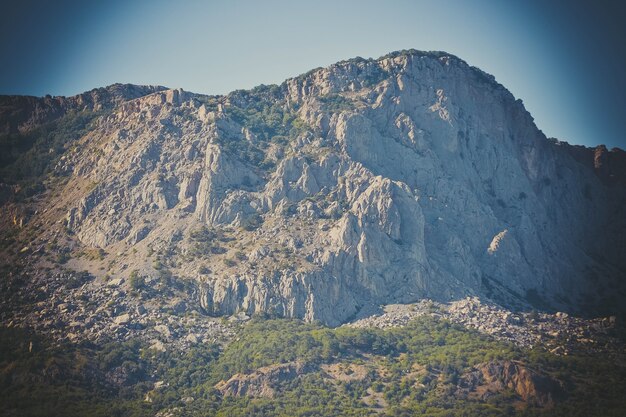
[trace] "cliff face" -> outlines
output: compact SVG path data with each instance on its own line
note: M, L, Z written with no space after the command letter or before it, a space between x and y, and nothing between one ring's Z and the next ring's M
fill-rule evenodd
M114 101L85 134L64 155L56 170L70 175L56 205L66 208L64 220L73 245L105 249L109 276L124 276L133 268L146 277L164 272L194 283L193 297L208 314L267 313L339 324L366 306L394 302L412 302L424 297L446 300L471 295L486 296L507 305L580 309L605 302L604 292L618 288L626 270L623 151L589 150L546 139L519 101L487 74L448 54L408 51L373 60L358 59L342 62L286 81L281 85L234 92L226 96L203 96L179 90L148 90ZM9 132L31 122L6 120L1 120ZM19 120L40 120L30 113Z

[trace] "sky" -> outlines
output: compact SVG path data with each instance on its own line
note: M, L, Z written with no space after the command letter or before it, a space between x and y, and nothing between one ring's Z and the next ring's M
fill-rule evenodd
M51 95L71 95L117 82L160 85L206 94L224 94L236 89L246 89L261 84L274 84L312 69L354 57L375 58L400 49L442 50L453 54L491 74L525 104L538 126L547 136L577 144L626 148L626 9L618 0L394 0L384 1L360 0L308 1L266 0L197 1L139 0L78 1L74 0L0 0L0 94Z

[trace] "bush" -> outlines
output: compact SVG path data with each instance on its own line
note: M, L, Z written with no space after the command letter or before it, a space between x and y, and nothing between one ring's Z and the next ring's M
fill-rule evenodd
M60 264L64 264L68 262L71 258L71 256L66 252L59 252L56 257L56 261Z
M323 109L331 113L352 110L355 108L355 104L349 99L341 95L337 94L331 94L319 98L323 105Z
M137 291L141 289L145 286L145 279L144 277L139 275L139 271L138 270L134 270L130 273L129 282L130 286L132 290Z
M263 219L259 214L255 214L248 218L244 221L242 226L245 230L249 231L253 231L259 228L263 223Z

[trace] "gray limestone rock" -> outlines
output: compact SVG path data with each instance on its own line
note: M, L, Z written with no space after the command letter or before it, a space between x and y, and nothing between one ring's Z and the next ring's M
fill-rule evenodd
M223 315L262 313L316 320L339 325L366 306L431 298L445 300L480 295L511 306L541 305L571 311L598 304L595 295L614 284L626 273L624 204L626 195L622 151L586 150L545 138L521 103L490 76L449 54L405 51L374 60L352 59L286 81L282 84L218 97L202 96L178 90L144 89L114 103L67 157L72 170L67 186L80 198L70 201L65 224L83 246L105 248L115 273L124 274L124 263L152 275L173 276L192 282L191 298L206 314ZM131 255L126 246L131 245L139 255Z

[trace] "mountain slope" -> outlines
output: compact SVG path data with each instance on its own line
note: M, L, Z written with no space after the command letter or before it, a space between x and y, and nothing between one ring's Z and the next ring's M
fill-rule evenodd
M176 296L210 315L228 315L241 312L302 318L336 325L381 304L415 301L427 297L445 301L478 294L511 307L615 312L625 297L623 277L626 273L624 152L620 150L584 149L545 138L520 102L490 76L449 54L412 51L394 53L376 60L352 59L287 80L279 86L264 86L219 97L158 88L128 87L129 94L115 95L103 106L74 107L74 112L33 110L20 99L2 100L23 111L2 112L2 124L7 132L32 129L57 117L100 109L83 132L64 149L44 181L48 190L25 203L7 197L4 223L30 230L16 233L18 244L5 245L5 259L21 258L30 276L45 282L44 267L56 269L60 258L70 270L87 270L94 279L87 286L104 287L113 281L126 291L155 287L163 277L184 282ZM140 301L127 297L119 302L124 311Z

